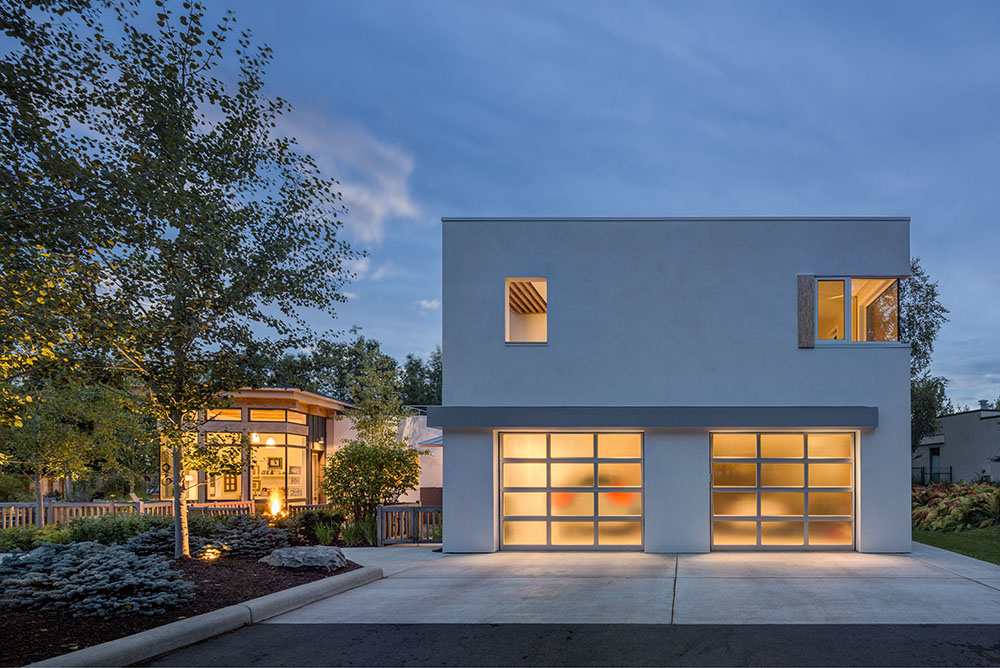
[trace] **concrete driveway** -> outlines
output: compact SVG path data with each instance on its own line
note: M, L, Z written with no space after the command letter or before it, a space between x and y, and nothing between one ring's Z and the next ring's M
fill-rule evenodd
M473 555L444 555L422 546L346 550L350 559L362 564L381 567L387 578L272 619L270 624L448 624L586 623L603 624L1000 624L1000 567L927 546L916 544L911 555L873 555L852 553L714 553L694 555L659 555L639 553L549 553L507 552Z

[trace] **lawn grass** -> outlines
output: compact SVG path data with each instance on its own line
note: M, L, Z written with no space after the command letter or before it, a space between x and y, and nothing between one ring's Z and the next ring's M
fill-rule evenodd
M992 563L1000 565L1000 525L981 529L972 529L954 532L931 531L916 529L912 529L912 537L914 541L954 552Z

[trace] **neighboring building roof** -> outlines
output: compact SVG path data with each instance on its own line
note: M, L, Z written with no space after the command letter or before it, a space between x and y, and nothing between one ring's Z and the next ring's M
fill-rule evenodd
M423 446L443 446L443 436L438 436L428 440L418 443L418 445Z
M344 409L354 409L354 405L323 395L294 388L283 387L285 388L243 388L235 393L226 393L238 399L289 399L334 410L340 412Z

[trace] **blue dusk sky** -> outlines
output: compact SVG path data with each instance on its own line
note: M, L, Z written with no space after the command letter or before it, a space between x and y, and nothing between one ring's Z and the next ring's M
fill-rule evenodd
M968 405L1000 395L1000 306L997 301L1000 272L1000 2L705 2L265 2L233 2L239 24L275 50L268 90L296 106L282 125L340 181L350 210L344 232L357 247L368 250L336 321L316 318L318 329L359 327L399 360L410 352L427 355L441 337L441 216L911 216L911 250L939 285L951 319L940 334L932 371L949 378L951 399Z

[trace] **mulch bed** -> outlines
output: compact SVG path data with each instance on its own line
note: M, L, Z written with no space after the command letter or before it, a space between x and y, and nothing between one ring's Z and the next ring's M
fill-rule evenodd
M197 598L190 604L161 615L105 618L73 618L65 613L0 611L0 666L18 666L112 640L313 581L359 568L358 564L349 561L347 567L331 573L320 571L295 571L263 564L254 559L223 558L212 561L189 559L174 561L172 567L182 572L184 578L197 584Z

